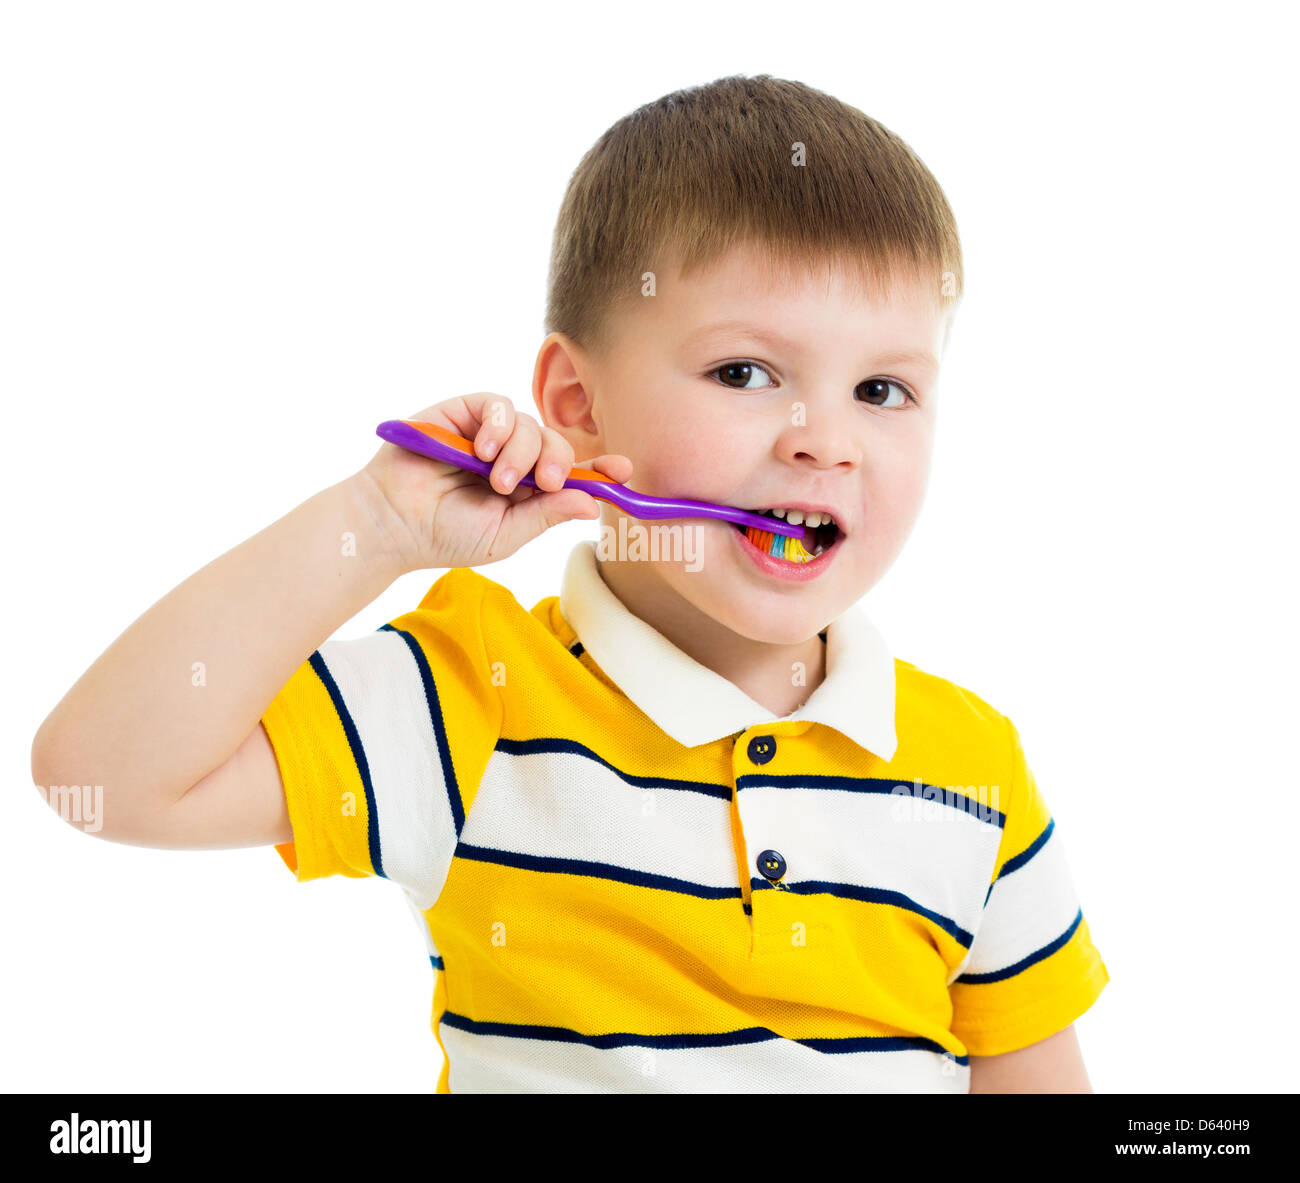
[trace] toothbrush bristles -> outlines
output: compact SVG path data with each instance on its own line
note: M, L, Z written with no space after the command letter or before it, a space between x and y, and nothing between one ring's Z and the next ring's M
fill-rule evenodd
M749 527L744 531L748 540L760 550L786 560L801 563L811 561L815 556L806 549L802 539L781 535Z

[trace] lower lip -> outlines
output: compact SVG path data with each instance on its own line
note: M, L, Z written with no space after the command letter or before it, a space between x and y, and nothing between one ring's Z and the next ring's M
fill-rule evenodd
M760 571L774 578L796 583L814 580L824 573L840 548L845 536L842 531L838 532L832 545L821 554L808 562L798 563L778 558L762 551L752 544L745 535L729 525L728 529L740 547Z

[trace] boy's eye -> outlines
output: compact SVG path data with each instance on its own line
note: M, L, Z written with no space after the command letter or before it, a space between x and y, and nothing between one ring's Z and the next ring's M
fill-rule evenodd
M710 371L710 375L717 375L720 381L734 389L764 389L764 385L754 386L749 383L755 372L763 374L770 380L770 376L764 367L752 362L738 361L726 363Z
M892 380L876 378L861 382L855 390L855 396L870 405L891 409L905 404L912 399L912 395L902 384ZM902 395L894 402L886 401L891 397L889 387L893 387Z

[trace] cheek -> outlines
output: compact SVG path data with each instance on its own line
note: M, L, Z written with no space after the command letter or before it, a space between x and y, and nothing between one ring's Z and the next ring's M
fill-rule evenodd
M929 467L929 454L923 450L899 454L887 467L877 470L874 484L875 496L870 498L866 510L868 523L874 511L877 518L882 518L891 531L907 532L918 516L928 483Z
M739 448L730 437L725 423L709 423L696 415L686 429L682 425L663 422L647 426L645 435L634 442L638 452L631 454L637 467L629 484L638 490L657 495L684 496L699 500L727 501L739 467Z

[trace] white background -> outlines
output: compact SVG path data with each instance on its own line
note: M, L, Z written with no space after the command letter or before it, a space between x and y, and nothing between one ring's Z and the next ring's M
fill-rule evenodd
M1295 1091L1289 1031L1298 965L1291 905L1296 824L1296 228L1294 30L1282 4L1169 5L699 4L673 5L15 3L0 9L0 359L7 550L3 758L0 1089L29 1091L426 1090L434 1088L441 1057L430 1031L432 973L397 888L378 880L295 883L273 849L171 853L102 843L59 821L30 783L30 741L44 716L98 654L155 600L210 560L367 461L376 422L470 390L500 391L528 411L553 223L570 171L610 122L668 91L740 72L798 78L870 113L908 141L944 185L963 234L968 290L946 358L935 470L922 519L901 558L863 603L897 655L975 691L1013 719L1065 841L1081 902L1113 981L1076 1027L1097 1092ZM595 526L574 523L485 571L528 605L556 591L564 554ZM440 571L410 573L335 634L357 637L414 606Z

